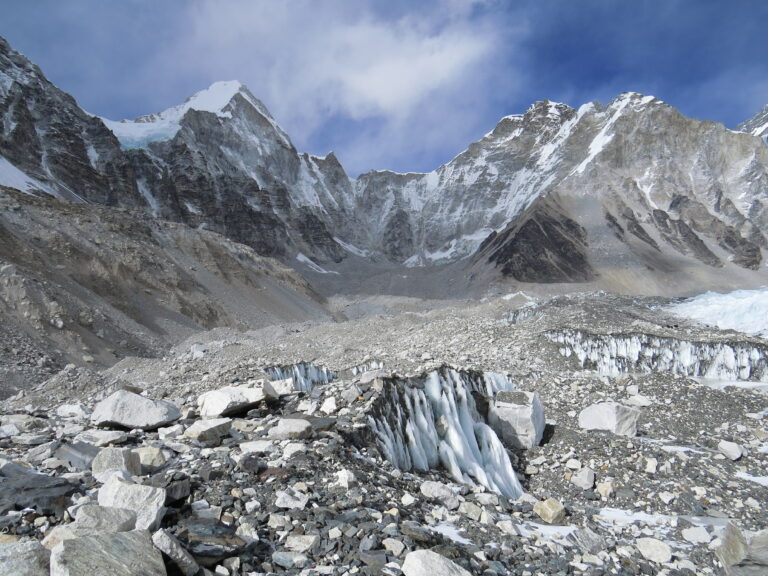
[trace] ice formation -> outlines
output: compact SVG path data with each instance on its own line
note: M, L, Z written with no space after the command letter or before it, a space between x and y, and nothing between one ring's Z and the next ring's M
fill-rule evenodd
M363 373L373 370L378 370L383 369L384 365L383 361L377 361L373 360L373 361L366 362L352 367L351 370L352 375L356 376Z
M726 380L741 380L768 381L768 347L749 342L697 342L641 333L627 334L591 334L577 329L546 333L547 338L559 345L559 352L566 357L575 356L582 368L595 370L602 374L613 375L630 373L670 372L681 375Z
M511 499L519 497L523 491L502 442L478 411L473 393L492 398L499 390L512 390L513 386L508 378L500 374L488 372L465 372L443 367L430 373L423 378L403 380L386 380L386 389L369 416L369 425L384 456L401 470L429 470L442 465L456 481L471 484L478 483Z
M296 390L301 391L308 391L318 384L324 384L330 382L336 378L336 373L324 367L306 363L300 363L292 365L268 367L263 370L274 380L281 380L289 378L293 378Z
M713 292L707 292L678 304L668 307L669 312L723 329L731 329L755 335L768 336L768 287L756 290L740 290L724 294Z

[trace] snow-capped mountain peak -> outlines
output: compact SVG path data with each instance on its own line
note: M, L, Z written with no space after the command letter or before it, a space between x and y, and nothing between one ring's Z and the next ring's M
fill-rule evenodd
M190 110L212 113L221 118L231 119L235 100L238 95L268 121L287 143L288 138L274 120L263 103L253 96L244 84L236 80L216 82L191 96L183 103L158 113L141 116L133 120L114 121L102 117L104 122L119 140L123 148L145 148L148 144L172 139L180 129L182 120Z

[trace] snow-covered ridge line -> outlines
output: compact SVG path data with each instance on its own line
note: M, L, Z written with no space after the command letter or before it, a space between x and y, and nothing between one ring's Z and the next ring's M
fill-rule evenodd
M715 379L734 380L768 381L768 347L750 342L698 342L641 333L625 334L592 334L578 329L544 333L549 340L558 344L560 354L567 358L575 356L581 368L595 370L601 374L612 375L636 373L669 372L680 375Z
M523 491L502 442L480 413L473 397L473 392L492 398L497 391L514 389L511 382L505 375L489 372L466 372L443 367L419 378L385 379L385 388L368 415L369 424L381 453L399 469L424 471L442 466L456 481L472 485L476 483L512 499L519 497Z

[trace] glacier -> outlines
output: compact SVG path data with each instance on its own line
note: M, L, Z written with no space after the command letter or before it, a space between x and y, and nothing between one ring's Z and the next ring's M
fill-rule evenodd
M768 287L755 290L739 290L723 294L710 291L674 305L668 307L666 311L709 325L722 329L730 329L758 336L768 337Z
M384 457L399 469L425 471L442 466L456 482L482 486L512 499L518 498L523 492L506 450L498 436L481 415L474 398L475 394L492 398L497 391L514 389L512 382L504 375L492 372L465 372L444 366L418 378L384 380L385 388L368 416L369 426Z
M281 380L292 378L294 382L294 386L297 391L307 392L311 390L314 386L331 382L336 378L337 373L325 367L307 363L298 363L292 365L272 366L262 369L274 380Z
M544 333L545 337L558 345L560 354L567 358L575 357L581 368L596 371L601 374L613 376L632 373L670 372L674 374L711 379L741 381L768 381L768 346L747 341L711 342L700 342L642 333L614 334L593 334L585 331L569 329Z

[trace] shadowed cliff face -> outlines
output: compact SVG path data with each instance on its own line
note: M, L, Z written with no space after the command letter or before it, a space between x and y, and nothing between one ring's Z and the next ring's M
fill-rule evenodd
M486 259L504 274L522 282L552 283L557 282L585 282L593 279L596 275L589 262L586 253L586 232L580 225L566 215L553 201L540 201L533 206L524 215L499 233L494 233L481 245L474 259Z

